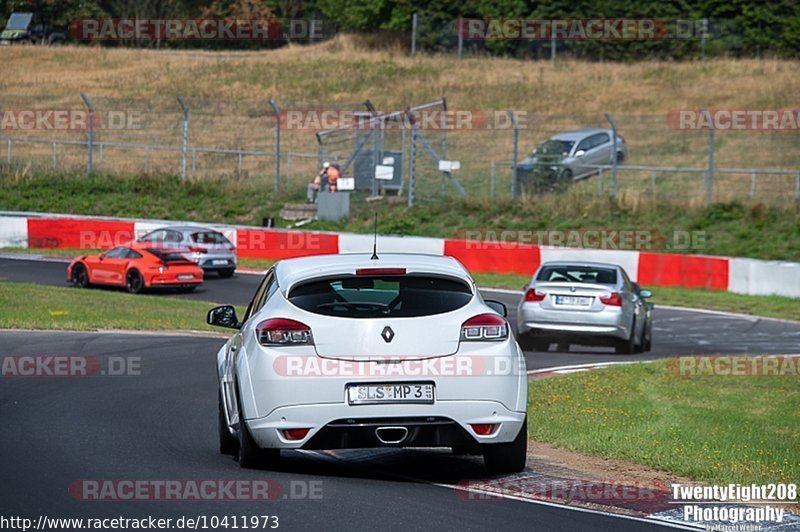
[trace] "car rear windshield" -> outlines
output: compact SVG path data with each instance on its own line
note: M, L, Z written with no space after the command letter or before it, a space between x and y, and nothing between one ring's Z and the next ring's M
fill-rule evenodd
M290 302L301 309L321 315L357 318L392 317L420 317L446 313L462 307L472 299L471 288L461 280L429 276L409 275L407 276L347 276L310 281L296 286L291 290L288 298Z
M230 242L222 233L213 231L207 232L200 232L192 233L191 237L194 242L200 244L230 244Z
M583 283L615 285L617 282L617 273L615 269L598 267L581 266L555 265L553 266L546 266L542 268L537 277L537 281L550 282Z

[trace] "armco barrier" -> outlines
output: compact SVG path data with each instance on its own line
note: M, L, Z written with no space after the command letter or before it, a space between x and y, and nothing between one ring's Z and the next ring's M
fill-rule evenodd
M694 255L667 254L622 250L611 250L537 246L528 244L479 242L466 240L378 235L378 252L406 252L453 256L474 273L491 272L531 275L542 262L557 260L612 262L622 265L633 280L647 286L676 286L721 290L754 295L776 294L800 298L800 263ZM0 247L87 248L109 248L163 225L187 225L191 223L160 220L137 220L114 218L32 213L0 212ZM237 245L237 254L244 258L280 259L310 255L361 252L372 252L373 235L271 229L215 224L201 224L220 230Z

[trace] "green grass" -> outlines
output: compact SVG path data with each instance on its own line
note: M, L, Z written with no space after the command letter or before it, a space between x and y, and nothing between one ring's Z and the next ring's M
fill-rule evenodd
M800 391L796 376L768 377L680 377L668 372L667 361L616 367L553 378L531 380L529 388L529 429L531 438L575 451L611 458L626 459L689 478L718 483L758 483L795 482L800 474L800 456L797 451L797 443L800 439Z
M616 202L570 193L560 196L543 196L522 201L450 198L444 202L421 202L409 210L404 198L371 204L364 201L366 195L359 193L351 197L351 218L339 223L317 221L303 226L303 230L323 230L371 233L375 209L379 212L380 233L455 238L470 236L466 231L494 231L499 239L500 231L508 231L508 240L531 238L534 231L533 243L553 243L547 231L624 230L644 231L649 237L648 250L800 261L800 207L779 207L760 204L726 203L705 207L679 206L650 201ZM214 179L181 181L177 176L87 175L80 173L7 173L0 169L0 209L179 220L261 225L263 218L273 217L281 228L291 224L278 218L284 203L304 201L302 193L274 193L262 183L246 180ZM676 235L692 234L703 235L688 247L675 246L683 242ZM147 196L147 202L130 200Z
M716 310L793 320L800 320L800 299L780 296L755 296L712 290L692 289L676 287L648 287L655 294L651 301L656 305L667 305Z
M121 291L98 289L79 289L68 287L56 287L19 283L0 283L0 328L13 328L59 330L87 330L110 329L145 330L185 330L222 331L204 324L206 313L214 304L205 302L150 295L131 295Z

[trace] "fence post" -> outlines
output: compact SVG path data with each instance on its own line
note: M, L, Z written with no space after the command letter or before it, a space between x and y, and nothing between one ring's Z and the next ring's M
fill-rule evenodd
M84 93L80 93L80 97L81 97L88 110L88 127L87 150L87 173L92 173L93 169L93 159L94 125L94 108L90 100Z
M408 207L413 207L414 203L415 187L415 174L416 152L416 124L413 120L413 118L408 110L406 112L407 119L411 125L411 129L409 151L409 172L408 195Z
M518 122L513 111L510 110L506 112L512 122L513 128L513 148L512 173L511 196L513 200L516 197L518 186L517 182L518 178L517 165L518 167L518 139L519 133Z
M617 194L617 136L617 125L612 115L608 113L603 114L612 127L612 151L611 186L611 193L612 197L616 198Z
M457 55L458 59L462 59L463 47L463 32L462 28L463 20L460 14L457 20L457 32L458 42Z
M602 195L603 191L603 170L601 167L598 174L598 187L597 189L598 197Z
M372 190L371 197L378 197L378 181L375 177L375 173L377 166L383 162L379 160L378 145L378 132L373 122L372 125L372 159L373 159L371 180L372 178ZM377 114L373 113L373 117L377 116Z
M800 173L798 173L795 177L795 200L800 203Z
M412 16L412 24L411 47L411 57L415 56L416 50L416 42L418 23L418 14L414 13Z
M8 164L11 164L12 160L12 142L11 138L7 138L7 160Z
M274 98L270 97L269 99L269 103L273 110L275 118L275 178L274 189L276 193L279 189L280 175L280 154L281 156L280 143L281 130L280 123L280 108Z
M177 100L182 109L183 117L182 142L181 161L181 178L185 180L186 176L187 146L188 142L188 116L189 108L182 96L177 96Z
M551 40L550 59L552 64L554 64L556 59L556 50L557 42L555 36L555 35L551 30Z
M705 63L706 57L706 45L708 26L708 20L708 18L701 19L701 61Z
M442 135L442 140L441 159L446 161L447 141L447 103L446 98L442 98L442 102L443 110L441 121Z
M57 166L57 151L56 142L52 142L52 156L53 170L55 170Z
M714 153L715 147L714 128L712 118L708 110L701 110L701 113L705 115L709 125L708 156L708 165L706 189L706 204L709 205L713 202L713 189L714 167Z
M749 196L751 198L753 198L755 194L756 182L756 172L752 172L750 185Z
M490 197L494 197L495 179L495 162L493 159L491 162L490 183Z
M149 173L149 146L145 146L144 151L144 170L145 174Z
M650 175L650 180L652 193L654 198L655 198L657 193L656 184L656 172L652 171Z

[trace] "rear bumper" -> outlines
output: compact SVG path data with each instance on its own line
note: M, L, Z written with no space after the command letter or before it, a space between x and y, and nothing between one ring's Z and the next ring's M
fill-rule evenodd
M212 271L234 269L237 267L236 257L232 255L224 255L202 254L193 253L186 256L205 271Z
M153 288L162 287L176 287L199 286L203 284L203 276L196 276L192 279L178 279L174 276L168 276L156 275L147 280L146 286Z
M433 405L369 405L351 406L345 403L293 406L280 408L264 418L248 420L247 425L255 441L263 448L306 449L333 449L389 447L448 447L452 446L512 442L518 434L525 420L525 412L509 411L501 403L486 401L440 401ZM309 433L301 440L291 441L286 439L282 431L294 428L310 428ZM491 435L479 436L471 429L470 424L494 424L499 425ZM405 435L401 441L379 436L378 429L405 429Z
M520 334L528 334L541 337L567 337L608 338L627 339L630 334L630 325L620 308L607 308L598 312L550 310L543 309L535 304L525 303L518 310L518 330Z
M463 345L459 354L420 362L411 360L394 364L374 364L354 365L350 362L327 359L320 373L311 369L325 360L316 356L313 348L266 348L259 345L251 354L251 340L246 339L245 347L240 348L235 371L245 420L256 442L264 448L332 448L402 446L446 446L482 443L506 443L514 440L525 419L527 402L527 375L524 357L513 339L489 345ZM358 383L401 383L430 381L435 387L433 404L398 403L350 404L347 398L347 386ZM409 432L402 442L382 443L369 423L402 427ZM304 439L293 441L287 440L281 431L289 429L311 429ZM496 424L494 432L487 436L476 435L470 424ZM303 364L296 369L279 355L290 353L303 359ZM218 374L224 378L225 370L218 352Z

